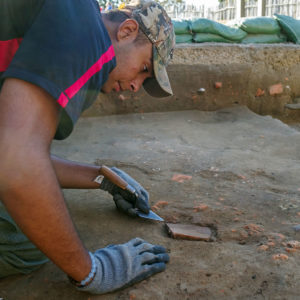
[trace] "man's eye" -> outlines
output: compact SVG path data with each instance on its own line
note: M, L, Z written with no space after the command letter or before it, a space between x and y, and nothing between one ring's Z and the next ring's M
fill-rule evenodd
M143 70L144 72L148 72L148 68L147 65L144 65L144 69Z

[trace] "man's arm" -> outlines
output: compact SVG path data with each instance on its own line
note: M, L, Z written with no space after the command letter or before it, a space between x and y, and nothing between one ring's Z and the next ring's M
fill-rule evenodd
M99 188L99 184L93 181L99 174L98 172L101 167L92 165L75 162L59 158L59 157L52 155L51 157L57 177L58 181L62 188L85 189L94 189Z
M79 238L70 217L61 192L50 156L50 145L56 130L58 119L58 106L54 99L42 89L29 83L15 79L7 79L4 83L0 96L0 157L1 161L0 176L0 198L15 221L29 239L69 276L79 281L83 279L89 274L91 267L90 257Z

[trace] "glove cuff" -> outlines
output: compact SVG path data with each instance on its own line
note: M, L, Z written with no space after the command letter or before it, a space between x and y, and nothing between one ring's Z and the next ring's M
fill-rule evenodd
M111 194L113 194L113 190L115 186L109 179L104 176L106 175L110 175L108 171L111 169L105 166L101 166L99 170L98 171L98 175L93 181L99 184L99 188L110 193ZM104 174L103 174L104 171L106 173Z
M97 266L94 255L90 252L89 253L91 259L92 265L91 270L87 277L81 281L80 282L75 280L69 276L68 277L71 283L75 285L76 285L76 287L80 288L88 286L93 280L96 274L97 270Z

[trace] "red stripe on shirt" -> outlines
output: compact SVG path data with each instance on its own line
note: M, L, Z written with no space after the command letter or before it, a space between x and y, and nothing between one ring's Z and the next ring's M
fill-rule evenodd
M13 39L5 41L0 41L0 72L4 72L8 67L13 58L21 43L22 39L23 38L16 38L14 39Z
M64 91L60 96L58 100L58 103L63 107L65 107L68 103L69 99L71 99L95 73L99 72L102 68L104 64L110 61L115 55L114 49L112 45L111 45L105 53L103 53L99 60L86 71L77 81ZM66 96L67 94L68 98Z

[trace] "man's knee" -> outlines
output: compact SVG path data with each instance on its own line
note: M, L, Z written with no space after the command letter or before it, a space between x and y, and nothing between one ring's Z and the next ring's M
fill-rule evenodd
M45 264L48 260L46 256L37 249L30 249L26 250L18 250L14 252L10 251L0 252L0 278L2 278L10 275L19 274L27 274L38 269L41 265Z
M40 250L35 247L21 231L13 220L7 212L0 200L0 278L15 274L27 274L37 269L42 265L48 261L48 259Z

